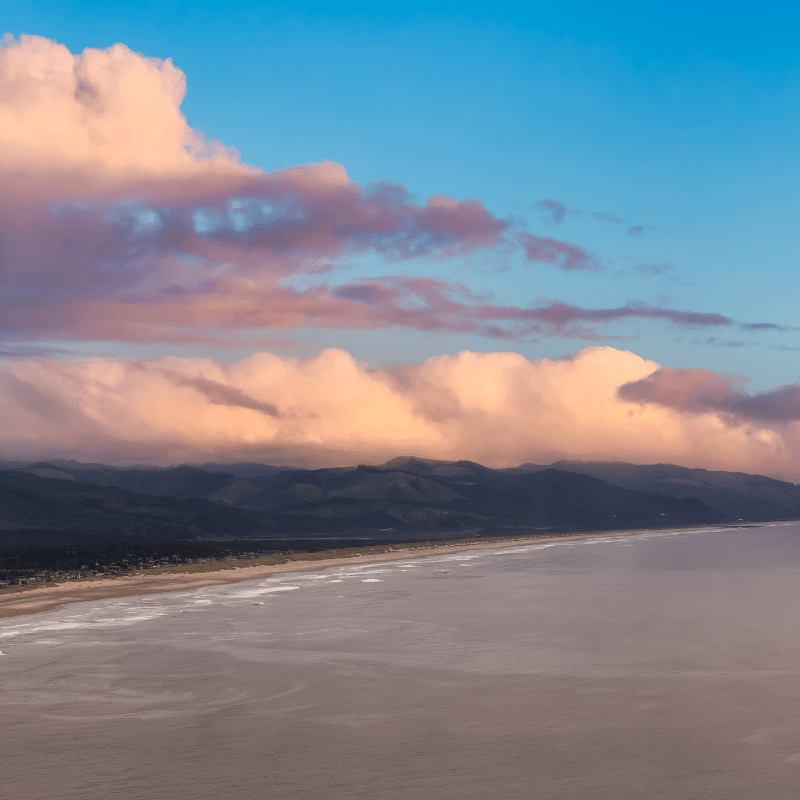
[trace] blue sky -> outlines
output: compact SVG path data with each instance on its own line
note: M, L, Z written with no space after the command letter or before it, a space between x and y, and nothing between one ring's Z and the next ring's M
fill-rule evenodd
M329 159L341 163L358 184L390 179L422 200L436 193L479 200L496 216L513 217L535 235L576 244L596 257L600 270L567 272L542 263L525 264L519 252L485 252L448 260L419 259L388 266L374 255L351 256L337 279L401 272L463 282L476 293L491 292L498 303L528 304L556 300L591 308L614 308L633 301L687 311L718 313L743 322L795 326L800 242L794 220L799 159L797 143L800 72L795 40L799 14L781 3L750 8L719 4L680 4L664 7L619 3L382 5L346 3L295 6L169 2L20 2L3 10L3 31L43 35L67 45L73 53L122 42L143 55L171 59L187 75L188 91L182 108L191 127L240 151L243 162L268 170ZM605 328L602 341L676 368L694 367L748 375L755 390L797 381L798 331L682 330L661 321L639 320ZM387 330L295 330L291 337L306 343L294 351L305 355L332 343L371 363L415 361L446 351L514 349L529 358L564 355L594 342L554 337L531 342L496 342L476 335ZM84 351L121 352L145 357L165 352L158 344L85 343ZM569 209L560 223L548 219L539 201L554 199ZM169 351L196 354L203 348L172 346ZM215 356L234 359L246 351L236 349ZM621 222L602 220L595 213L617 217Z

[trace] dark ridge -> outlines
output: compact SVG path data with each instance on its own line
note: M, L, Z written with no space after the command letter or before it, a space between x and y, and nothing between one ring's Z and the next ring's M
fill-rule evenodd
M549 466L527 464L503 471L514 474L539 471L553 467L594 477L630 490L655 492L682 499L696 498L733 519L768 521L800 518L800 487L792 483L764 476L739 472L711 471L666 464L636 465L624 462L591 462L561 461Z

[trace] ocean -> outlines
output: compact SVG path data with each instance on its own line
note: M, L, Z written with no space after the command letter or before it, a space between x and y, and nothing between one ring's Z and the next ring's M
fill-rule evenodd
M146 800L195 800L202 798L337 800L452 800L531 798L536 800L795 799L800 785L800 523L592 537L297 573L190 591L73 604L45 614L0 620L0 788L17 800Z

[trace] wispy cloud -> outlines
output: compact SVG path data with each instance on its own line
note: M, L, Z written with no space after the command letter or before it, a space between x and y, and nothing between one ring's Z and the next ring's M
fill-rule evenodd
M624 220L613 214L606 212L598 211L590 212L591 216L592 216L602 221L620 225L624 224Z
M238 388L218 381L209 379L202 375L192 377L180 374L172 370L162 370L161 373L169 380L179 386L192 388L207 399L210 404L214 405L253 410L274 418L279 418L281 414L275 404L258 400L252 397Z
M654 231L661 230L656 226L639 224L629 227L627 231L628 235L635 237L640 237L645 235L649 231Z
M546 222L552 224L560 224L570 215L581 215L585 214L598 220L616 225L625 225L625 220L615 214L604 211L596 211L586 212L570 207L555 199L545 198L534 205L540 212L541 218ZM636 237L642 236L650 230L659 230L656 226L639 224L627 227L627 234Z
M563 222L568 213L573 211L558 201L550 199L543 199L535 205L540 211L543 219L548 222L556 224Z
M579 215L586 214L601 221L619 225L623 225L625 221L613 213L601 211L585 212L572 208L557 200L549 198L544 198L534 205L540 212L541 217L545 222L553 224L560 224L570 215Z
M737 376L721 375L707 370L662 368L644 378L624 385L619 390L620 399L643 404L654 404L693 414L716 414L731 422L739 424L746 421L787 422L800 420L800 384L787 385L765 392L749 394L742 390L743 379Z
M525 249L528 261L547 263L564 271L593 270L600 268L599 261L578 245L560 241L547 237L538 237L526 232L522 232L516 235L519 242Z
M67 355L77 355L78 351L58 347L26 344L7 345L0 343L0 359L26 359L50 357L57 357Z
M672 270L674 265L666 262L660 262L658 263L641 263L636 266L636 270L642 274L653 275L660 275Z

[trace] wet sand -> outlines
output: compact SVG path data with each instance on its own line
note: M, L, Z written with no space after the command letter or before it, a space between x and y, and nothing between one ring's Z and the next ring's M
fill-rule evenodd
M491 549L593 537L619 537L639 535L645 531L639 530L593 532L549 536L523 537L470 543L438 544L430 547L419 543L400 545L390 551L351 556L319 558L313 555L291 558L285 563L247 566L229 566L206 571L191 571L191 567L176 567L157 574L142 572L126 576L98 578L46 584L0 594L0 619L49 611L66 604L113 598L187 590L257 579L283 573L320 571L330 567L351 564L362 564L432 556L462 551Z

